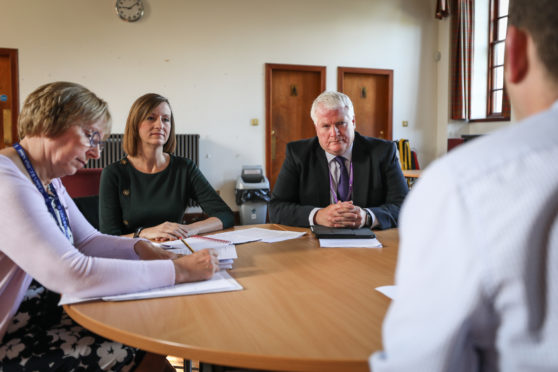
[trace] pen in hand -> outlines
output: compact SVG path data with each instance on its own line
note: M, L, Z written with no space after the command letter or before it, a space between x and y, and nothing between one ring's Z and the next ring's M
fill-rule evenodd
M195 252L191 246L182 238L179 240L192 252L190 253L195 253Z

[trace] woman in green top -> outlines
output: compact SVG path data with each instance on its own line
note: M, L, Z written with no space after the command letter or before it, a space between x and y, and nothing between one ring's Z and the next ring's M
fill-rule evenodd
M127 156L103 169L101 177L100 192L100 232L116 235L138 236L157 241L173 240L205 232L215 231L232 226L234 221L233 214L231 210L211 186L196 165L189 159L172 155L176 143L174 118L169 101L165 97L151 93L138 98L131 107L127 120L123 141L123 149ZM189 199L197 201L209 218L190 224L181 223Z

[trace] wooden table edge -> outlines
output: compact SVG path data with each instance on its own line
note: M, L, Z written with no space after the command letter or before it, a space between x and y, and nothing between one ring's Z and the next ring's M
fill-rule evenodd
M230 352L223 350L202 348L190 345L186 348L181 344L177 344L168 341L146 337L129 332L114 328L82 314L74 309L72 304L62 306L72 319L85 328L108 339L147 351L162 355L170 355L186 359L234 367L272 370L281 371L322 371L327 372L332 371L369 371L368 360L340 359L328 360L308 358L299 358L276 356L264 356L257 354ZM306 237L311 236L310 230L306 228L294 228L290 227L289 230L308 231ZM272 224L265 224L279 230L287 230L282 225ZM249 226L252 227L261 227L262 225ZM246 228L243 225L240 229Z
M116 330L112 327L86 316L74 310L71 304L62 306L72 319L85 328L105 338L150 352L162 355L170 355L190 360L198 360L202 362L234 367L284 371L369 371L368 361L346 360L328 360L305 358L287 358L279 356L263 356L256 354L240 353L206 349L190 345L186 350L183 345L178 345L168 341L141 336L122 330Z

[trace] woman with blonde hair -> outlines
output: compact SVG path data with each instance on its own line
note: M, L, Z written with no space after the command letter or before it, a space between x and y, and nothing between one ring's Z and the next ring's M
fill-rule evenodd
M31 93L25 101L18 122L20 142L11 147L0 150L0 230L2 237L0 248L0 368L4 371L95 370L111 370L162 371L171 368L163 357L141 351L103 338L84 329L69 318L57 304L60 293L81 297L95 297L112 295L172 285L176 283L209 279L218 268L216 252L207 250L181 257L164 251L146 240L125 238L101 234L90 225L69 196L60 180L61 176L70 175L84 167L89 159L98 158L103 146L103 139L110 133L111 119L107 104L83 86L65 81L43 85Z

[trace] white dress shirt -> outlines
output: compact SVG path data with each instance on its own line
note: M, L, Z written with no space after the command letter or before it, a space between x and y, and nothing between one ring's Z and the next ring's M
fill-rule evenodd
M370 359L373 372L396 371L518 371L558 371L558 207L558 101L551 109L490 135L484 136L458 148L429 167L413 188L403 206L400 221L400 248L396 276L397 294L387 314L383 328L383 344L386 351L374 353Z
M332 182L332 189L330 189L330 203L332 204L336 203L336 196L332 190L337 190L341 171L339 163L335 160L336 156L324 151L327 159ZM361 221L362 221L359 227L363 227L366 221L366 216L367 212L371 216L372 222L371 228L378 225L376 217L370 209L366 208L360 208ZM345 165L350 177L352 156L352 144L345 153L341 155L345 160ZM322 208L314 208L309 215L309 222L310 226L315 225L314 220L314 215ZM350 196L352 198L352 192Z

